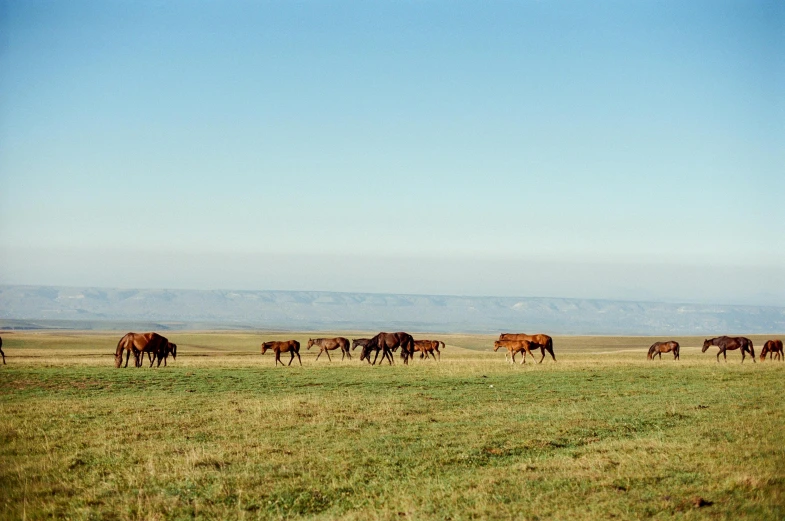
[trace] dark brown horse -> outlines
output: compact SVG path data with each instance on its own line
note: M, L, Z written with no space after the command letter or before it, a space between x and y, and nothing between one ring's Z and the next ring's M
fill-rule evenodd
M665 342L655 342L650 348L647 355L647 359L652 360L655 356L659 355L660 361L662 353L673 352L674 360L680 359L680 346L678 342L674 341L669 341Z
M381 332L369 340L369 341L363 348L361 355L361 361L367 358L371 365L375 365L377 359L380 351L382 351L382 360L386 357L392 366L392 353L400 347L401 349L401 356L405 365L408 365L408 361L414 352L414 339L410 334L403 332L389 333ZM376 356L371 364L370 357L371 351L376 351Z
M297 340L289 340L287 341L269 341L261 344L261 354L264 355L267 350L272 350L275 354L275 367L280 362L282 366L283 364L280 358L281 352L289 352L291 356L289 364L290 366L296 354L301 366L303 365L299 354L300 344Z
M151 353L156 355L160 352L165 352L169 343L165 337L153 332L139 334L130 332L123 336L118 343L115 354L115 367L119 368L122 363L122 357L124 350L126 354L125 368L127 366L130 355L133 354L135 359L135 367L141 367L144 353ZM149 366L152 367L152 359Z
M353 339L352 341L352 345L351 349L353 350L357 348L355 347L361 346L359 347L364 347L369 343L371 339L369 338L361 338L357 339Z
M527 335L529 334L520 334L504 333L499 336L499 340L524 340L538 345L532 347L536 348L539 347L542 355L540 361L537 363L542 363L546 351L551 355L554 362L556 361L553 346L553 340L549 335L541 334Z
M318 360L322 353L326 353L330 362L331 360L329 350L341 349L342 361L346 355L351 360L351 355L349 351L350 345L349 340L343 337L337 337L333 338L325 338L309 339L307 349L309 349L314 345L319 346L320 351L315 360Z
M785 354L783 351L783 344L782 340L777 339L773 340L768 340L764 345L762 349L760 357L761 361L765 360L767 354L770 355L770 359L774 360L775 359L781 360L785 359Z
M514 363L514 358L516 354L523 352L523 357L521 364L525 364L525 358L527 353L533 356L531 352L531 347L539 347L527 340L498 340L494 342L494 351L498 351L500 347L506 348L509 353L505 353L505 360L508 361L508 354L511 355L510 363Z
M3 363L6 366L5 355L2 349L2 338L0 338L0 355L2 355Z
M162 351L160 350L154 353L147 351L148 359L152 365L153 362L156 358L158 361L157 367L159 367L162 359L166 368L168 356L171 355L175 361L176 359L176 355L177 345L168 341L166 348Z
M726 351L740 349L742 357L742 364L745 358L745 352L748 352L751 356L754 363L755 361L755 356L753 344L751 340L745 337L734 337L723 336L705 340L703 345L702 352L706 352L709 347L713 345L719 347L719 350L717 354L717 360L719 363L719 357L721 353L726 361L727 359Z

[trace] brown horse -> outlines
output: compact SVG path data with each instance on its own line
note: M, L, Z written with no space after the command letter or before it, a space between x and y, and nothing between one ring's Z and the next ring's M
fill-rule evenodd
M494 351L498 351L500 347L506 348L509 352L505 354L505 360L508 361L508 354L511 355L510 363L514 363L514 358L516 354L523 352L523 359L520 364L525 364L526 354L533 356L531 352L531 347L537 348L539 346L527 340L498 340L494 342Z
M541 334L528 335L526 334L520 334L504 333L499 336L499 340L523 340L528 341L532 344L536 344L535 348L539 347L542 355L540 361L537 363L542 363L546 351L551 355L554 362L556 361L553 348L553 340L549 335Z
M420 352L420 358L424 358L428 359L430 354L436 361L438 353L440 360L440 354L439 349L440 341L432 340L414 340L414 350Z
M782 340L776 339L774 340L768 340L764 345L762 349L760 357L761 361L765 360L767 354L769 354L772 360L776 359L781 360L785 359L785 354L783 351L783 344Z
M351 355L349 351L349 340L343 337L337 337L335 338L325 338L309 339L307 349L309 349L314 345L319 346L320 351L315 360L318 360L322 353L326 353L330 362L331 360L329 350L341 349L342 361L346 355L351 360Z
M673 352L674 360L680 359L680 346L678 342L674 341L670 341L666 342L655 342L650 348L647 355L647 359L652 360L655 356L659 355L660 361L662 353Z
M153 332L139 334L130 332L123 336L118 343L115 354L115 367L119 368L122 363L123 350L126 352L126 356L125 367L127 367L130 355L133 353L135 358L135 367L141 367L143 360L143 355L145 352L155 354L161 352L165 352L169 343L165 337ZM149 366L152 367L152 359Z
M745 337L733 337L723 336L705 340L703 344L702 352L705 352L712 345L720 347L717 356L717 360L719 363L719 357L721 353L727 362L727 350L733 350L740 349L742 357L742 364L745 358L745 352L748 352L751 356L754 363L755 361L755 356L753 344L751 340Z
M5 355L2 349L2 338L0 338L0 355L2 355L3 363L3 365L6 365L5 356Z
M369 343L371 339L367 338L361 338L357 339L353 339L352 341L352 345L351 349L353 350L357 348L355 347L361 346L359 347L364 347Z
M414 354L414 339L410 334L403 332L389 333L381 332L369 340L369 341L363 348L360 360L368 359L370 365L375 365L379 352L382 351L382 360L386 357L392 366L392 353L400 347L401 349L401 356L405 365L408 365L408 359ZM376 356L371 364L370 357L371 351L376 351Z
M291 357L289 364L290 366L296 354L301 366L303 365L299 354L300 344L297 340L289 340L287 341L269 341L261 344L261 354L264 355L267 350L272 350L275 354L275 367L280 362L282 366L283 364L280 358L281 352L289 352Z
M153 362L156 358L158 361L157 367L160 367L161 360L163 359L166 368L168 356L171 355L175 361L176 359L176 355L177 345L167 341L167 347L162 351L158 351L154 353L149 351L147 352L151 367Z

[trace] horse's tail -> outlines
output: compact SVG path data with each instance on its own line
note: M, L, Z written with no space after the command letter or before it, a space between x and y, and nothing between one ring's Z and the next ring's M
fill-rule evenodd
M752 341L748 339L748 344L750 351L751 355L754 361L755 356L755 352L754 348L753 343Z
M655 347L653 344L649 349L648 353L647 354L647 359L651 360L653 357L653 355Z
M442 341L438 341L439 345L441 349L445 349L446 346L444 342Z
M548 339L546 342L546 349L551 355L554 361L556 361L556 360L553 347L553 341L552 337L548 337Z

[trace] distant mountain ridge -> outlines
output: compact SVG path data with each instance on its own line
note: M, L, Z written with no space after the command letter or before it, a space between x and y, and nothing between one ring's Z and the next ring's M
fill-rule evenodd
M482 297L293 291L170 290L0 285L0 327L36 327L36 321L80 322L88 329L122 328L127 324L150 324L188 329L214 327L307 330L402 330L444 332L540 331L558 334L614 334L643 335L690 334L703 335L771 333L785 332L785 307L714 305L557 298Z

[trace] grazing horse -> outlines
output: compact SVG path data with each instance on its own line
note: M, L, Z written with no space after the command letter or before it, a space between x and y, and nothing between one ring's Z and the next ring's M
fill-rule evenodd
M167 342L166 348L161 351L160 350L154 353L148 350L148 358L152 367L152 363L157 357L158 361L157 367L160 367L161 360L163 359L166 368L168 356L172 355L173 359L176 360L176 355L177 345L171 342Z
M666 342L655 342L650 348L647 355L647 359L652 360L655 356L659 355L660 361L662 353L673 352L674 360L680 359L680 346L678 342L674 341L670 341Z
M291 357L289 364L290 366L296 354L301 366L303 365L299 354L300 344L297 340L289 340L287 341L269 341L261 344L261 354L264 355L267 350L272 350L275 354L275 367L280 361L282 366L283 364L280 358L281 352L289 352Z
M126 352L126 356L125 367L127 367L130 354L133 353L135 358L135 367L142 367L143 355L145 352L157 355L160 352L165 352L169 343L165 337L153 332L139 334L130 332L123 336L118 343L115 354L115 367L119 368L122 363L123 350ZM152 367L152 359L149 366Z
M404 332L388 333L384 332L380 332L369 341L363 348L361 355L361 361L367 358L370 364L370 357L371 351L376 351L375 359L371 365L375 365L379 352L382 351L382 361L386 355L391 366L392 364L392 353L400 347L401 349L401 356L405 365L408 365L408 360L413 354L415 350L413 337L409 334Z
M349 351L349 340L343 337L337 337L335 338L325 338L309 339L307 349L309 349L314 345L319 346L320 351L315 360L318 360L322 353L326 353L330 362L331 360L329 350L341 349L342 361L346 355L351 360L351 355Z
M775 340L769 340L765 343L760 356L761 361L765 360L767 354L769 354L771 359L778 359L782 361L785 357L785 352L783 352L783 344L782 340L777 339Z
M3 363L5 366L6 364L4 351L3 353L2 349L2 338L0 338L0 355L2 355Z
M752 358L753 362L755 362L755 356L753 344L751 340L745 337L733 337L723 336L705 340L703 344L702 352L705 352L712 345L720 347L717 356L717 360L719 363L719 357L721 353L727 362L727 350L733 350L740 349L742 357L742 364L745 358L745 352L749 352Z
M532 344L536 344L535 348L539 347L542 355L540 361L537 363L542 363L546 351L551 355L554 362L556 361L553 348L553 340L549 335L541 334L537 334L531 335L523 334L501 333L498 340L517 340L528 341Z
M523 352L523 359L520 364L525 364L526 355L527 353L532 356L531 349L532 346L536 348L540 346L528 340L496 340L494 343L494 351L498 351L500 347L506 348L509 352L505 354L505 360L508 361L508 354L511 355L510 363L514 363L514 358L517 353Z

